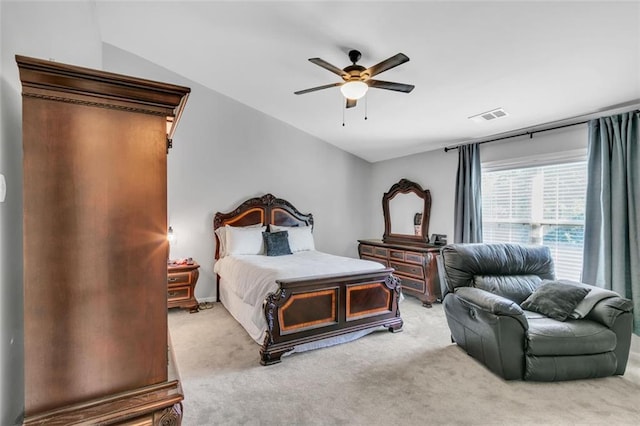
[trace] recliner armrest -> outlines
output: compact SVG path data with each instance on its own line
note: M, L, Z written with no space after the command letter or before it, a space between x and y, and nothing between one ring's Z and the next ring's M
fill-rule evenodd
M626 312L631 312L633 309L633 304L631 300L620 297L612 297L610 298L604 299L597 303L585 317L587 319L596 321L610 328L612 328L619 315Z
M497 315L511 316L521 322L524 328L528 330L528 322L521 307L513 301L506 298L478 288L470 287L460 287L455 290L455 294L461 301L474 306L484 311Z

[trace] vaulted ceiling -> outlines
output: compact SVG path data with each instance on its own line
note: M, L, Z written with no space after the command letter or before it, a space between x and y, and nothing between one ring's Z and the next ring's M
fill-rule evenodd
M640 102L640 2L590 2L378 1L265 2L163 1L128 2L95 0L102 41L125 49L371 162L445 147L625 105ZM340 81L340 77L308 61L316 56L340 68L350 65L347 52L353 48L363 52L359 64L368 67L402 51L411 60L376 77L382 80L413 84L416 88L408 94L372 88L356 108L346 109L338 87L297 96L294 91ZM468 118L501 107L508 115L497 119L476 122Z

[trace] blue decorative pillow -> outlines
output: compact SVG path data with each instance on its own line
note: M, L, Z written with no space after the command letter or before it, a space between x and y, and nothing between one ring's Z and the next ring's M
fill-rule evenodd
M267 257L268 256L276 256L287 255L292 254L289 244L287 231L281 231L277 232L262 232L263 239Z

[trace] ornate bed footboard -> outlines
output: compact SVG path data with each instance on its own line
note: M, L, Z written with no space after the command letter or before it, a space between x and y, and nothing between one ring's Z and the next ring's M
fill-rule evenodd
M403 325L398 306L400 290L400 281L392 275L393 269L382 269L373 271L347 275L330 275L282 280L277 281L280 287L278 291L269 295L265 300L264 309L267 322L267 333L260 351L262 366L280 362L283 354L302 344L338 336L357 331L384 326L393 332L400 331Z

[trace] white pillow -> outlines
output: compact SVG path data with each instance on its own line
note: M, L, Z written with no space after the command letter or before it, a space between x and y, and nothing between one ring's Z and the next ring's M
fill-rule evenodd
M216 229L215 232L218 238L219 252L219 258L222 258L226 256L226 227L223 226Z
M289 246L292 252L315 250L314 240L311 226L290 227L284 226L270 225L270 232L288 231Z
M226 249L227 245L227 228L232 226L226 225L222 227L220 227L214 231L218 237L219 249L219 258L223 258L228 254ZM239 228L260 228L264 226L259 223L258 224L250 225L246 227L236 227Z
M255 255L264 253L264 246L262 234L266 229L266 226L252 227L233 227L226 224L226 241L224 246L225 248L226 255L233 255L250 254Z

